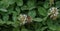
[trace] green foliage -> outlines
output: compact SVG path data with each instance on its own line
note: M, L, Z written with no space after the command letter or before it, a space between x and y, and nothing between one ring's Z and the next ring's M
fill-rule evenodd
M47 16L47 12L46 9L45 9L42 7L38 7L38 9L39 15L46 16Z
M27 0L27 5L29 9L30 10L36 7L35 5L36 1L37 0L29 0L28 2Z
M18 6L22 6L23 4L23 0L16 0L16 2Z
M40 18L35 18L32 20L39 22L44 21Z
M60 1L57 1L56 3L56 7L60 7L60 3L59 5Z
M43 8L47 8L46 9L50 7L49 4L49 2L45 2L43 6L45 7Z
M3 12L7 12L7 10L3 8L0 8L0 11Z
M32 10L28 12L28 16L31 16L33 19L36 15L36 14L35 10Z
M59 12L59 16L58 14L59 17L55 20L50 19L50 17L48 15L49 10L50 6L50 4L49 0L0 0L0 31L60 31L60 11ZM32 18L32 22L24 24L25 25L20 25L20 20L19 22L18 18L20 14L26 14ZM60 10L60 0L55 0L55 1L54 5L51 5L56 7Z

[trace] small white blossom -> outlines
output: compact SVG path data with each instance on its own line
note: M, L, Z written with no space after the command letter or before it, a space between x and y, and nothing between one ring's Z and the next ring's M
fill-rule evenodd
M27 19L27 15L23 14L20 14L18 20L20 21L20 25L22 25L28 22L25 20Z
M51 11L47 14L50 15L50 18L54 18L58 16L59 13L57 8L55 7L53 7L49 9Z
M26 24L26 23L30 24L31 21L32 23L32 18L29 16L25 14L20 14L18 18L18 19L20 22L20 26Z

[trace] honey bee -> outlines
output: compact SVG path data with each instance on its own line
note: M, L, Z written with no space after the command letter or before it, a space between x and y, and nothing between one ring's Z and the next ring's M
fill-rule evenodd
M49 12L50 18L53 18L51 19L56 20L58 17L58 13L59 15L58 10L58 9L54 7L53 6L50 10L50 14Z
M18 20L20 21L20 25L25 25L23 24L30 23L32 21L31 17L25 14L20 14Z

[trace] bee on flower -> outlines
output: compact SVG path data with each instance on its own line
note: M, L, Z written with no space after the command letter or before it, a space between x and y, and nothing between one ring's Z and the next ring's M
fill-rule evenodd
M32 21L31 17L25 14L20 14L18 20L20 21L20 25L24 25L24 24L32 22Z
M59 15L58 9L55 7L53 7L49 9L51 11L47 14L51 16L49 17L52 18L54 20L58 18L58 13Z

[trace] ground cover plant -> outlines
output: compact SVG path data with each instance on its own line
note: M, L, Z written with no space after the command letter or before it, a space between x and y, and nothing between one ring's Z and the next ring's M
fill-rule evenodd
M0 31L60 31L60 0L0 0Z

